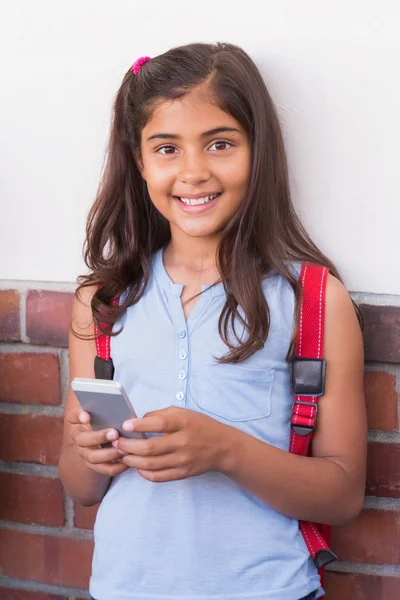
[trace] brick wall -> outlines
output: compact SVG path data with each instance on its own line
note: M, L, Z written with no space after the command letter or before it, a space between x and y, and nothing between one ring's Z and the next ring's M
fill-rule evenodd
M57 473L57 462L61 440L63 405L68 384L68 355L66 350L70 315L73 297L72 288L62 291L29 289L29 285L21 284L15 289L0 290L0 569L0 597L9 600L81 599L88 598L87 590L92 552L92 528L96 509L76 506L64 495ZM360 302L365 321L366 393L370 433L369 438L368 472L365 505L360 517L350 525L334 528L332 546L342 560L330 566L326 576L327 600L394 600L400 597L400 442L399 419L400 355L400 298L363 295L354 298ZM382 300L394 305L378 305Z

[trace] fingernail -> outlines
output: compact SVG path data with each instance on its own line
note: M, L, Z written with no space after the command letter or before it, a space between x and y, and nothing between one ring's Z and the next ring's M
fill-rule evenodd
M106 436L107 440L112 441L117 439L118 437L117 431L111 430L107 432Z
M85 413L81 413L80 412L79 417L80 422L85 423L86 419L86 417Z
M124 455L128 454L127 453L120 449L118 449L119 454Z
M112 445L114 448L118 448L118 440L116 440L112 442Z
M125 431L133 431L134 427L132 422L130 421L125 421L122 426Z

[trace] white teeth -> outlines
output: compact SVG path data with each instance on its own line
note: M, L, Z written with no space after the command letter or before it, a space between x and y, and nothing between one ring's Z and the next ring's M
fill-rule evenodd
M216 198L219 194L217 193L215 194L195 199L191 199L182 197L180 197L180 199L184 204L189 205L198 205L207 203Z

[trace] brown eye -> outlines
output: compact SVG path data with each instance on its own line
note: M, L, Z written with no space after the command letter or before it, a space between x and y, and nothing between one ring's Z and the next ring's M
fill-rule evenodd
M163 146L157 150L158 153L165 154L173 154L173 152L161 152L161 150L173 150L174 152L175 148L172 146Z
M211 147L211 148L214 146L219 146L215 149L220 150L224 150L228 149L227 146L231 147L233 145L229 143L229 142L221 140L220 141L214 142L214 143ZM222 148L221 146L222 144Z

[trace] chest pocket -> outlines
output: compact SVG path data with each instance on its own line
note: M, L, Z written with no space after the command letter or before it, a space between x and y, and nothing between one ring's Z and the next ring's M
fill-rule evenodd
M255 369L229 364L219 364L214 361L206 361L201 364L199 399L198 404L200 408L207 412L233 422L241 422L264 418L269 416L271 411L271 395L275 372L274 368Z

